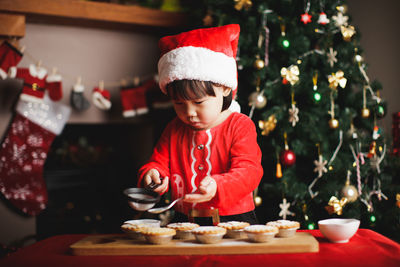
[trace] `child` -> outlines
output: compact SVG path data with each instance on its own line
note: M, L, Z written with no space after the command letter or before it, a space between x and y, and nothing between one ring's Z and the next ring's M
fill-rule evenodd
M179 201L174 207L176 211L174 221L187 221L187 215L191 209L218 209L220 221L246 221L253 224L257 223L252 193L257 187L263 174L261 163L261 152L257 142L257 135L254 123L245 115L228 109L236 92L237 86L236 53L240 29L239 25L234 24L219 27L200 29L162 38L159 43L162 54L158 64L160 89L171 98L177 117L168 124L156 146L150 159L139 171L139 186L146 187L153 183L159 184L153 191L162 194L170 189L172 199L184 197L183 201Z

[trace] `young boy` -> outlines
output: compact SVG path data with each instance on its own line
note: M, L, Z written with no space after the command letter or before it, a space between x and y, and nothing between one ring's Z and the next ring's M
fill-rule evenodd
M205 210L209 209L218 210L220 221L246 221L253 224L257 222L252 192L258 186L263 174L261 163L261 152L257 142L257 135L254 123L246 115L230 111L233 106L232 100L236 93L237 85L236 54L240 28L235 24L218 27L200 29L162 38L159 43L162 54L158 64L160 89L171 98L177 117L168 124L156 146L150 159L139 171L139 186L145 187L153 182L159 185L154 191L162 194L170 190L173 199L184 197L183 201L178 202L175 206L175 221L186 221L190 210L194 209Z

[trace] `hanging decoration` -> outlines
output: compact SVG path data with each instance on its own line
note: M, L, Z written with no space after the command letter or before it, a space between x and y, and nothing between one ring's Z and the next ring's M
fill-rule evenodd
M366 103L367 103L366 96L366 92L367 86L364 86L363 89L363 107L361 111L361 116L364 118L368 118L370 115L370 110L367 108Z
M93 89L92 96L92 100L94 105L98 108L104 110L108 110L110 109L112 104L110 100L110 92L104 88L104 81L100 81L98 87L96 87Z
M262 130L261 134L265 136L269 135L269 133L273 131L275 129L277 122L277 120L275 114L271 114L266 121L261 120L260 119L258 124L260 129Z
M377 152L370 160L370 164L372 169L377 170L375 171L379 174L381 173L380 166L380 165L384 158L386 154L386 143L383 147L382 152L381 149L378 149L379 153L380 151L380 156L378 156Z
M328 172L327 167L326 169L327 161L328 160L325 160L320 152L320 151L319 151L318 160L319 161L315 160L314 159L314 163L315 167L313 171L318 173L318 178L322 177L323 174ZM319 147L319 143L318 145L318 151L319 149L320 150Z
M337 146L328 163L328 166L330 166L335 159L342 145L343 141L343 133L340 129L339 134L339 142ZM308 187L308 191L311 197L312 198L316 197L319 193L320 192L313 192L312 189L317 181L323 176L317 176L310 184ZM317 145L317 146L319 150L319 145ZM320 149L319 152L317 153L320 153Z
M316 102L319 102L321 99L321 94L317 91L318 89L318 71L316 71L313 75L312 79L313 85L314 96L313 97Z
M312 16L308 13L310 9L310 1L306 1L308 2L305 5L304 12L305 13L301 14L301 18L300 20L305 24L307 24L311 22L311 20Z
M355 186L350 184L350 179L351 173L348 169L347 174L347 176L345 184L341 191L342 196L346 198L347 199L349 203L356 201L358 197L358 193L356 188Z
M323 25L325 25L329 23L330 21L327 16L326 13L322 12L319 15L319 17L317 23Z
M240 11L241 10L244 8L246 11L250 9L252 6L252 1L250 0L234 0L235 4L234 6L236 10Z
M286 25L283 23L281 17L280 20L281 22L280 27L281 31L281 35L278 39L281 46L282 47L285 49L289 48L290 46L290 42L288 38L286 36Z
M284 132L284 142L285 148L283 152L282 152L280 156L280 160L284 166L292 166L296 161L296 157L295 153L291 150L289 148L287 140L287 134L288 133Z
M351 41L352 36L356 33L355 28L354 26L349 25L347 26L342 26L340 27L343 39L343 40L348 42Z
M341 28L339 27L343 26L347 25L349 17L344 15L342 12L338 12L337 15L332 16L332 18L334 21L335 26Z
M276 178L282 178L283 174L282 173L282 167L279 161L279 159L278 159L276 167Z
M336 90L338 86L345 88L347 81L347 80L344 76L344 72L340 70L335 73L332 73L332 74L328 76L329 86L332 89Z
M269 36L270 32L268 27L267 26L267 15L273 11L268 9L263 11L262 20L262 28L263 28L265 33L264 50L264 65L266 68L269 64ZM260 33L261 36L259 36L258 45L259 48L261 48L262 38L262 34Z
M263 60L261 60L259 55L256 55L256 58L253 64L253 66L256 70L260 70L264 68L265 64Z
M364 158L364 154L361 152L356 153L352 145L350 145L350 148L354 159L356 164L355 164L357 176L357 184L358 194L361 195L362 193L361 179L361 175L360 164L363 165L365 162Z
M295 127L297 122L299 121L299 115L298 117L299 110L296 106L296 102L294 100L294 91L292 91L291 102L291 109L290 107L288 111L289 113L289 122L291 123L292 127Z
M325 206L325 208L328 212L330 215L334 213L338 215L342 215L343 209L343 208L347 203L348 199L344 197L339 200L339 199L336 198L338 197L332 196L329 201L327 206Z
M335 118L334 105L335 105L334 102L333 89L330 93L330 106L331 104L330 111L328 112L331 116L331 119L329 121L329 126L331 129L335 129L339 127L339 121Z
M260 77L257 77L256 86L256 91L250 94L249 99L248 97L249 103L249 105L258 109L261 109L265 107L267 103L267 99L265 95L264 96L264 91L260 89Z
M357 139L358 137L358 133L357 135L356 128L354 126L353 120L351 120L350 125L350 127L347 133L348 137L351 137L353 139Z
M283 198L282 203L279 204L280 209L279 216L282 217L283 220L286 220L286 217L289 216L293 216L296 214L289 210L291 204L287 202L286 198Z
M326 55L327 55L329 65L332 67L333 67L336 62L337 64L337 60L336 55L337 57L337 51L333 50L332 46L331 48L330 46L329 51Z
M281 72L281 76L292 85L296 84L299 80L299 76L300 72L298 66L296 65L292 65L287 68L283 67L280 72Z
M371 158L376 155L376 145L377 145L375 140L373 141L372 141L369 147L369 151L367 155L368 158Z
M73 108L78 111L83 111L89 108L90 106L90 102L85 98L84 93L85 88L83 84L82 83L82 78L79 76L71 91L70 99L70 103Z
M400 207L400 195L398 192L396 195L396 205L399 209Z
M380 91L378 90L377 89L376 96L376 104L374 108L374 112L379 119L383 118L386 114L386 110L385 106L381 101L380 95ZM373 97L374 99L374 96Z

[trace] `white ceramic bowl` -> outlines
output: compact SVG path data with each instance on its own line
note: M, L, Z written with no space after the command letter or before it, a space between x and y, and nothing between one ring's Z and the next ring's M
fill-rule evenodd
M329 219L318 221L318 225L321 232L327 239L334 243L347 243L352 236L356 233L360 225L360 221L356 219L347 219L335 218L333 219Z

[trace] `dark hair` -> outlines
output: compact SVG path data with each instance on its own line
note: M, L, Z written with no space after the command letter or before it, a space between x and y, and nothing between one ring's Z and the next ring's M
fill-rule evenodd
M208 81L189 80L186 79L182 80L176 80L170 83L166 87L167 95L174 100L182 99L187 100L192 100L199 99L206 96L215 96L215 92L213 86L222 86L222 85ZM232 100L232 89L228 96L223 96L223 102L222 111L228 109L231 104Z

